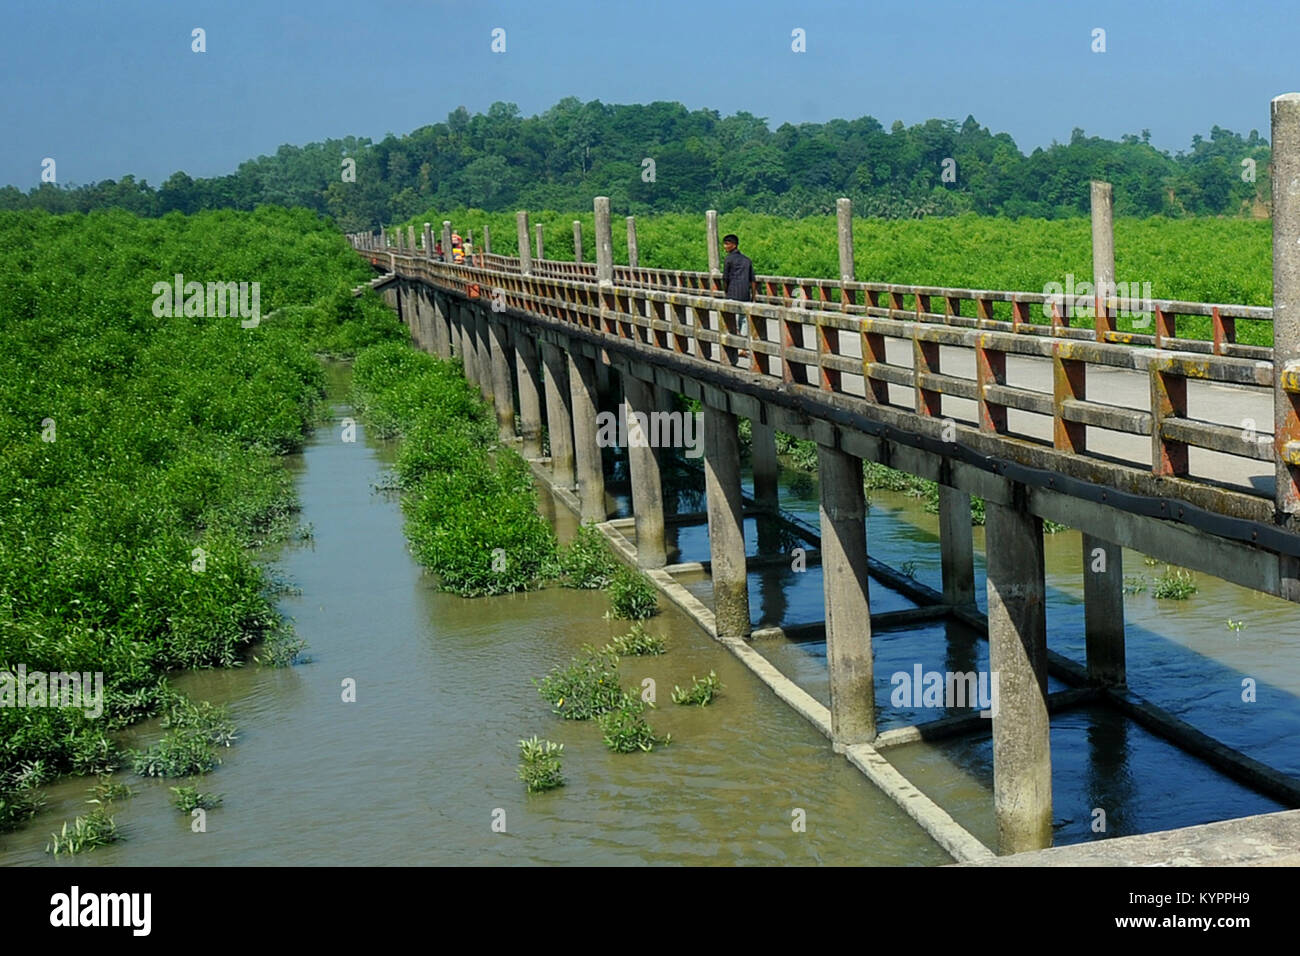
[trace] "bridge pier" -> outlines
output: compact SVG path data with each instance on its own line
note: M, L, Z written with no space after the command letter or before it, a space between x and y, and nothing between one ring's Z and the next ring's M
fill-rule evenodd
M467 381L473 382L472 357L469 353L465 326L459 301L449 296L445 298L447 315L448 315L455 355L461 359Z
M939 521L943 599L945 604L954 607L975 605L975 586L973 540L971 520L971 495L941 483L939 487Z
M838 752L860 743L870 743L876 736L874 679L868 586L868 569L865 520L866 506L861 458L818 443L821 547L827 652L830 683L832 742Z
M1082 539L1087 673L1092 682L1104 685L1121 686L1126 683L1126 658L1123 583L1122 548L1116 544L1083 532Z
M513 337L515 346L516 374L518 382L520 426L522 441L522 454L525 459L540 458L542 454L541 437L542 425L541 402L541 381L537 348L537 341L526 331L516 324Z
M473 318L464 302L457 299L452 302L459 325L466 379L476 387L479 383L479 376L476 337L476 328Z
M581 522L602 522L607 516L601 450L597 440L597 384L595 363L591 358L569 351L568 356L568 368L571 397L576 475L579 492Z
M734 414L706 405L703 412L703 439L706 495L716 633L719 638L748 638L751 630L743 520L743 503L740 477L738 421Z
M566 382L566 361L564 353L556 346L548 342L541 342L541 354L545 369L545 387L547 406L547 427L550 444L552 473L555 483L565 489L572 489L575 479L575 464L573 438L573 422L570 408L571 394Z
M774 427L751 418L751 462L753 478L755 503L758 507L774 512L779 509L779 464L777 453Z
M420 317L420 339L422 349L428 353L436 356L438 352L438 331L434 313L432 291L422 283L416 283L416 290L417 312Z
M994 799L999 853L1008 854L1050 847L1052 842L1052 789L1050 747L1050 726L1047 702L1047 660L1044 554L1042 519L1026 510L1023 486L1012 486L1013 507L986 500L986 551L988 602L988 627L993 715Z
M510 369L508 328L503 318L494 317L485 309L480 311L490 329L491 371L492 388L499 438L503 441L513 440L515 436L515 426L512 382Z
M429 296L432 308L433 341L436 353L440 358L447 360L452 357L451 338L451 332L447 319L446 298L436 291L430 291Z
M478 368L480 394L485 402L493 403L493 361L491 353L491 334L486 310L476 304L470 304L468 307L473 325L476 331Z
M643 568L660 568L666 564L665 527L661 471L655 448L650 447L648 430L649 415L655 410L653 386L629 374L622 374L628 421L628 457L637 543L638 565ZM637 412L647 424L635 443L632 438Z

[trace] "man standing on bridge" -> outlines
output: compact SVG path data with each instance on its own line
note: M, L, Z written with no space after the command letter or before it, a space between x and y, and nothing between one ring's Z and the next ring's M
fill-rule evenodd
M723 237L723 245L727 254L724 262L723 277L726 298L741 301L753 301L754 277L752 261L738 250L738 237L734 234L729 234Z
M734 234L728 234L722 238L726 255L723 271L724 294L726 299L750 302L754 300L754 272L751 260L738 250L738 237ZM745 315L739 315L738 332L742 335L748 335L747 322Z

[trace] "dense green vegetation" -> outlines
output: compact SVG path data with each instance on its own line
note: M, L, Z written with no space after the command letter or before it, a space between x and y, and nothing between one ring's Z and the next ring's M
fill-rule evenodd
M376 143L355 136L292 147L243 163L234 174L197 180L178 170L158 190L130 176L67 190L47 183L24 193L11 186L0 189L0 209L35 206L59 213L117 206L145 216L225 207L250 210L263 203L302 207L333 216L347 232L372 229L430 207L587 208L593 195L610 195L615 208L633 213L747 209L787 217L831 212L838 196L852 196L863 214L885 218L912 218L963 213L1056 219L1086 214L1090 178L1108 178L1116 187L1116 211L1121 216L1239 215L1267 199L1269 147L1255 130L1245 137L1214 125L1208 139L1196 135L1189 150L1173 155L1152 148L1146 131L1113 142L1073 129L1069 142L1023 153L1008 133L994 134L975 120L934 119L908 127L896 120L888 129L871 116L769 128L767 122L744 111L724 118L716 110L688 110L679 103L612 105L565 98L538 116L523 117L515 104L496 102L484 113L472 115L461 106L442 121ZM345 179L345 160L355 161L355 178ZM1241 165L1254 160L1254 179Z
M6 342L0 362L0 671L103 673L102 715L71 707L0 707L0 830L28 816L36 806L33 787L56 774L109 772L127 760L110 732L148 715L167 714L168 732L157 746L129 759L141 773L178 774L209 770L234 732L222 714L181 700L166 684L170 669L236 665L259 639L279 646L260 652L267 661L291 660L297 645L275 608L272 580L253 549L289 534L296 505L291 481L277 457L300 446L318 411L324 375L314 351L343 352L402 332L376 296L355 300L348 290L370 274L331 227L309 212L267 208L251 214L222 212L144 220L119 212L54 217L41 212L0 213L0 322ZM156 315L154 283L171 284L177 272L194 282L259 282L261 319L247 328L238 316ZM93 816L67 831L74 844L112 828Z
M553 571L557 547L552 529L539 514L529 466L512 448L497 446L495 420L477 392L464 378L458 362L440 361L400 341L366 350L356 360L353 377L353 404L382 435L403 438L396 470L407 516L406 529L415 556L438 577L443 587L465 596L495 594L536 587Z

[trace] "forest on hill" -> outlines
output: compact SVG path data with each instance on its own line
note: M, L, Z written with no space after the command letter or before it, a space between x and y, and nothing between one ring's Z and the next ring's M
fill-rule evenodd
M1069 141L1023 153L1008 133L994 134L974 120L931 119L910 127L897 120L887 129L873 117L770 127L764 119L743 111L723 118L716 110L690 110L678 103L614 105L568 97L537 116L523 117L515 104L496 102L484 113L471 114L462 106L441 122L378 141L353 137L278 149L275 154L246 161L233 174L197 179L177 170L158 188L132 176L77 186L43 183L25 192L12 185L0 188L0 209L38 208L57 213L119 207L146 217L224 208L249 211L263 204L304 207L332 217L345 232L370 230L431 208L588 209L592 195L609 195L615 209L632 213L742 210L794 218L831 212L838 196L849 195L859 215L893 219L962 214L1057 219L1088 214L1088 180L1099 177L1115 184L1116 216L1259 216L1268 200L1268 143L1253 129L1247 137L1213 125L1208 138L1196 135L1189 149L1172 155L1150 146L1147 130L1112 141L1073 130Z

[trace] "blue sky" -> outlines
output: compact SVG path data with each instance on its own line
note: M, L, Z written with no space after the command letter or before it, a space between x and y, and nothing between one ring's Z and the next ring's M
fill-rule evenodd
M1073 126L1111 138L1149 128L1154 146L1177 151L1216 123L1244 134L1255 127L1267 138L1270 97L1300 88L1300 4L1258 0L1251 3L1125 0L847 2L550 0L546 2L273 0L81 0L9 5L0 39L0 181L26 189L38 182L43 157L56 158L60 183L81 183L133 173L157 185L178 168L198 177L221 174L284 143L300 144L349 135L380 138L441 120L459 104L478 112L497 100L511 101L530 116L568 95L611 103L675 100L727 114L746 109L775 125L870 114L886 125L972 115L995 132L1008 131L1025 151L1069 138ZM191 29L206 30L207 53L191 52ZM806 32L807 53L791 52L791 30ZM1106 53L1091 52L1093 28L1106 30ZM495 27L506 30L506 52L490 51Z

